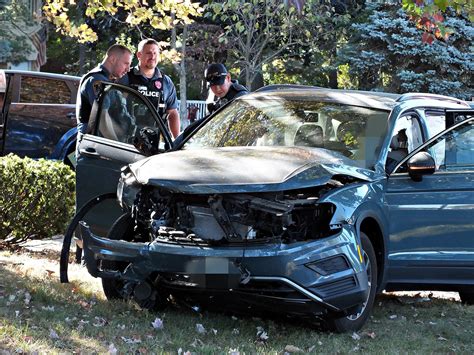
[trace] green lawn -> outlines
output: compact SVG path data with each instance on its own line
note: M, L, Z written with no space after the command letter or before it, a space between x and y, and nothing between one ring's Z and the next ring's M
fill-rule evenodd
M348 353L353 352L376 353L474 353L474 306L462 306L454 293L384 294L378 297L373 316L361 331L351 334L337 334L329 333L292 321L281 319L238 317L216 313L194 311L190 308L173 307L161 312L154 313L137 309L132 303L109 302L104 299L99 281L90 277L85 269L77 265L70 265L70 284L59 284L57 255L44 255L40 253L11 253L0 250L0 352L80 353L196 353L200 354L229 353L239 354L266 353L280 354L300 352L327 353Z

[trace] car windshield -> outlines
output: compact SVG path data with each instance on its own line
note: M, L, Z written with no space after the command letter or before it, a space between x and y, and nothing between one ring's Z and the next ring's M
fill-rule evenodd
M200 130L184 145L183 149L254 146L278 147L299 146L313 148L324 148L353 159L360 167L372 168L385 134L389 111L331 102L316 101L314 97L284 97L267 96L237 100L220 112Z

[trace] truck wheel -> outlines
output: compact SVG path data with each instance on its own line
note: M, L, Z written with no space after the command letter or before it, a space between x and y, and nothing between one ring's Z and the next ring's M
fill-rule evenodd
M358 307L355 313L344 317L327 319L326 325L329 330L340 333L359 330L364 325L371 313L373 308L377 286L377 265L375 252L371 242L367 235L361 231L360 239L361 238L362 249L364 262L366 266L369 288L369 292L366 301Z

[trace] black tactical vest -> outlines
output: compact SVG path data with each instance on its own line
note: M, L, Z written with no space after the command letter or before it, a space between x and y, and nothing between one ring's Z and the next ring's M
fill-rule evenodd
M165 112L164 98L163 91L163 73L160 78L156 78L146 79L143 75L139 74L135 74L133 68L128 74L128 85L132 88L136 90L146 97L150 101L157 111L162 118Z

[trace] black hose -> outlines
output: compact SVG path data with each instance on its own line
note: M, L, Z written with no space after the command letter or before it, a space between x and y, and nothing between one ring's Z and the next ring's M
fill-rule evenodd
M116 193L107 193L95 197L88 201L75 215L69 225L64 236L64 238L60 258L60 283L68 283L68 271L69 255L72 237L76 228L78 224L89 211L90 209L106 199L116 198Z

